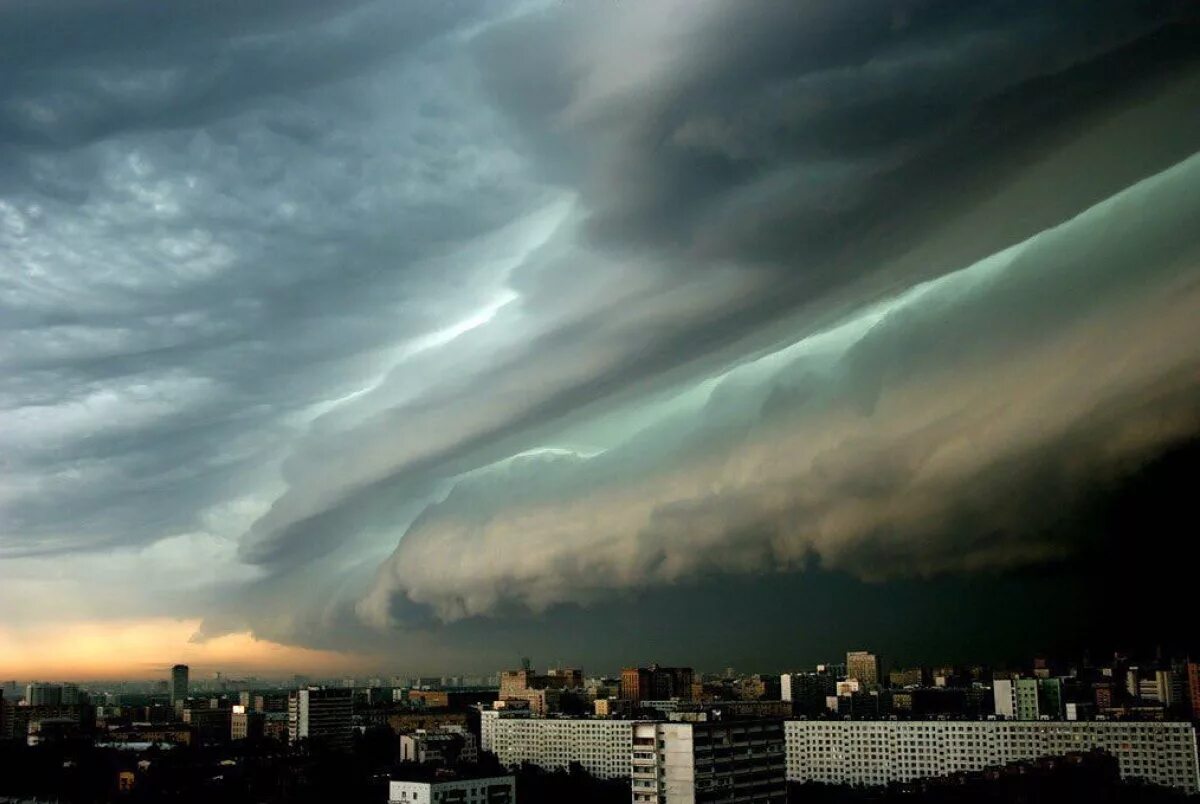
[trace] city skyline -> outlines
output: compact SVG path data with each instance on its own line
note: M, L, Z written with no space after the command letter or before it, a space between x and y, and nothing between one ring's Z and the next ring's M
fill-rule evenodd
M173 665L245 675L494 672L524 655L585 668L650 664L786 671L861 647L908 664L1019 662L1033 655L1200 654L1187 552L1200 450L1200 73L1195 10L1182 3L1093 2L559 3L232 2L0 4L0 609L0 679L138 679Z

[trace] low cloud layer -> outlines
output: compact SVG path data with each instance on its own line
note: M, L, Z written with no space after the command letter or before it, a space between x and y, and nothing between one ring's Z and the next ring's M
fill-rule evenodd
M0 606L20 619L66 621L155 616L202 622L197 640L248 631L275 642L334 650L380 649L402 663L407 650L470 665L470 649L439 643L441 624L483 616L518 629L529 615L572 602L599 609L616 594L718 574L834 569L872 580L1038 566L1079 549L1054 526L1082 499L1196 430L1196 239L1200 77L1187 9L1172 3L1004 4L937 2L559 4L241 2L132 2L0 3L0 493ZM125 566L147 580L133 589L96 590L96 569L119 576Z

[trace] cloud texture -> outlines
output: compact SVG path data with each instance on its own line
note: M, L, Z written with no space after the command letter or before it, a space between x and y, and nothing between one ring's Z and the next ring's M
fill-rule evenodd
M870 580L1000 571L1063 560L1087 546L1057 529L1086 498L1197 431L1200 138L1200 70L1187 8L1170 3L895 2L570 4L219 3L122 3L0 3L0 461L0 608L24 619L116 619L145 614L204 621L198 639L245 632L286 644L346 650L373 648L400 626L391 659L417 647L438 656L440 624L480 617L517 622L562 603L601 608L614 595L716 575L832 569ZM121 595L91 588L93 568L143 567L144 585Z

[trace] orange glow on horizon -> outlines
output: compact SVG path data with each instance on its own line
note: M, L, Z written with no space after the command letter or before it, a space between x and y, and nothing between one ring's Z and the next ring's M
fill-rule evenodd
M372 665L370 656L297 647L255 638L248 632L225 635L202 642L189 641L201 623L198 619L149 618L138 620L106 621L82 621L29 630L0 625L0 679L80 681L106 679L136 679L165 678L171 665L182 662L201 672L220 671L226 675L249 674L278 675L296 672L310 674L333 674L363 670Z

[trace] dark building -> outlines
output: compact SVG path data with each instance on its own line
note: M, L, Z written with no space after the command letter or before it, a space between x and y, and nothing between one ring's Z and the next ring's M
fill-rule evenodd
M655 664L647 668L632 667L623 669L621 675L621 698L637 703L646 700L668 700L676 698L691 701L694 681L694 671L688 667L661 667Z

